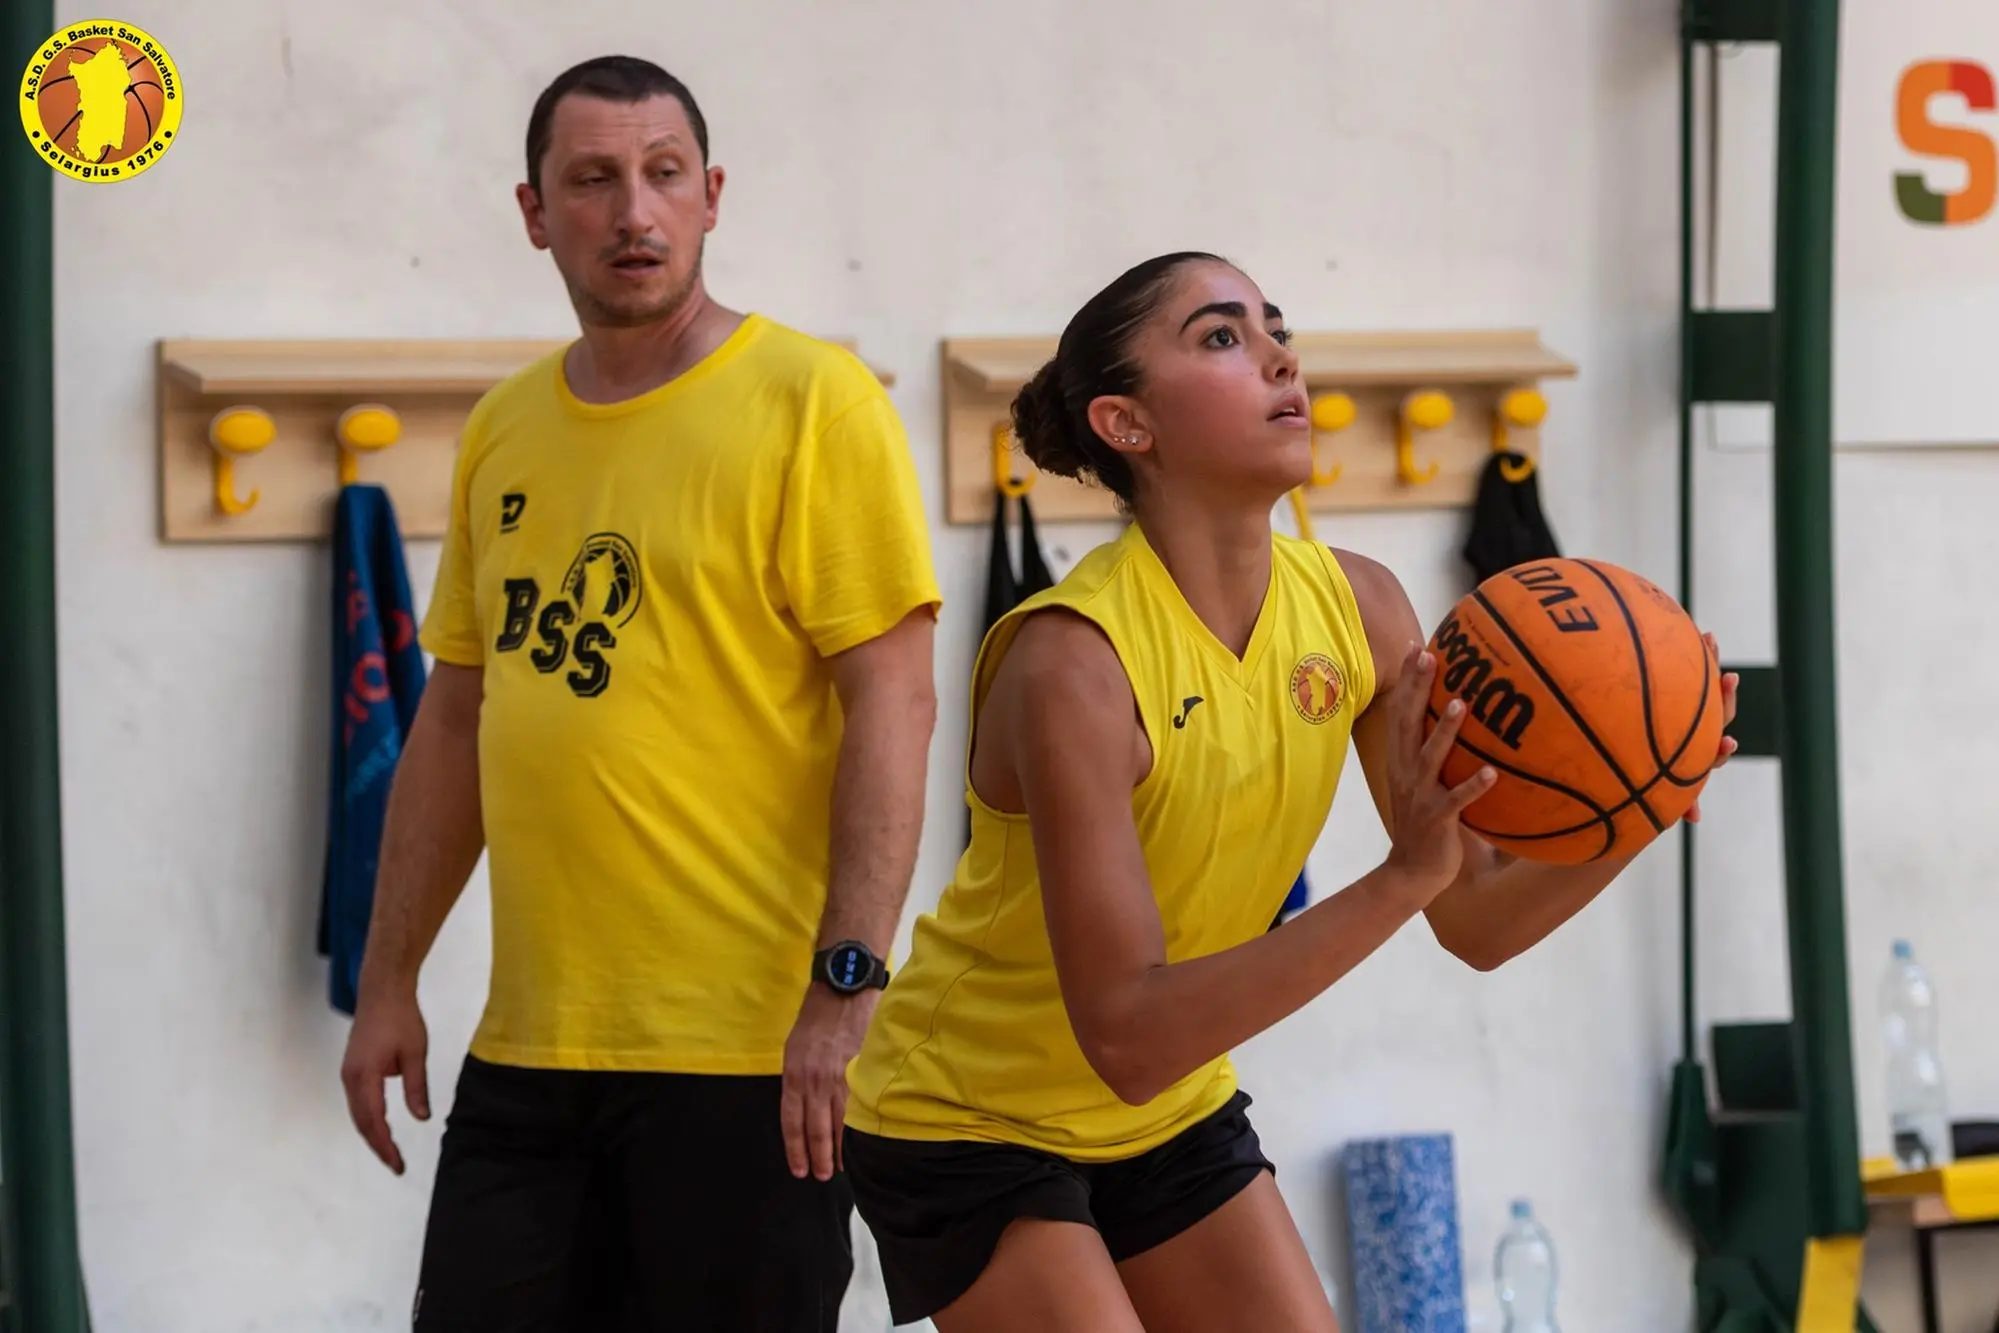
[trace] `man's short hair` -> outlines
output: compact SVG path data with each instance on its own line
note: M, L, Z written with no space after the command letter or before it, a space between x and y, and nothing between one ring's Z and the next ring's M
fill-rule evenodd
M670 96L682 104L694 133L705 168L710 148L706 123L693 95L682 81L649 60L610 54L576 64L558 75L537 98L529 119L526 138L527 181L535 190L540 190L540 165L548 150L554 111L562 98L572 93L630 105L656 96Z

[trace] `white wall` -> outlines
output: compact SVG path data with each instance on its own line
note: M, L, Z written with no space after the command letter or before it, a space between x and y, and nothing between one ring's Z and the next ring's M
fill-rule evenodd
M125 185L57 189L61 650L76 1125L86 1264L96 1326L107 1333L223 1333L404 1327L439 1126L395 1118L412 1170L400 1181L380 1169L348 1127L336 1074L344 1033L312 951L327 750L327 552L300 547L166 548L156 542L150 343L159 336L549 335L573 326L554 272L523 240L511 196L529 102L570 61L617 48L654 57L686 77L703 101L730 181L708 267L718 297L810 329L850 334L894 369L933 512L942 513L935 341L944 335L1050 331L1121 266L1167 247L1214 247L1239 259L1302 327L1535 325L1584 372L1552 390L1544 498L1563 542L1674 581L1675 6L1587 0L1375 6L1268 0L1218 10L1189 0L1027 0L997 9L895 2L517 3L260 0L130 0L120 13L169 45L188 91L184 133L162 166ZM1478 1327L1496 1328L1489 1260L1509 1195L1533 1196L1561 1246L1563 1323L1576 1329L1652 1331L1685 1323L1690 1262L1654 1193L1666 1071L1677 1046L1674 852L1663 848L1546 947L1495 976L1471 974L1411 928L1334 991L1241 1053L1259 1124L1315 1255L1341 1271L1331 1154L1352 1136L1447 1128L1458 1136L1468 1287ZM1980 779L1999 738L1967 687L1991 630L1961 608L1989 604L1991 462L1848 462L1841 476L1849 910L1865 1019L1886 938L1907 930L1939 973L1959 1104L1999 1108L1999 1070L1974 1068L1971 1016L1999 998L1983 949L1999 919L1983 887L1995 859ZM1708 1015L1780 1015L1787 1007L1773 782L1744 765L1716 782L1705 849L1703 999ZM1704 462L1702 613L1739 657L1767 651L1767 486L1760 461L1729 455ZM947 598L929 825L911 912L933 901L958 850L963 697L981 591L984 530L937 528ZM447 926L423 983L439 1115L484 995L487 920L481 876ZM1431 620L1462 591L1457 514L1322 521L1321 534L1389 560ZM1356 774L1310 868L1322 893L1364 871L1384 848ZM1865 1032L1861 1083L1872 1146L1880 1107ZM1073 527L1046 534L1072 558L1105 531ZM436 548L414 544L411 574L427 594ZM1867 533L1896 542L1893 560L1860 558ZM1724 572L1762 579L1730 593Z

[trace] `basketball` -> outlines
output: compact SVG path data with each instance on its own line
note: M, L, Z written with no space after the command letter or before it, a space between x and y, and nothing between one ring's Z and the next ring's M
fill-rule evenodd
M1628 570L1596 560L1562 558L1524 563L1491 577L1462 599L1442 621L1428 644L1437 660L1425 731L1433 729L1452 695L1463 700L1467 709L1442 778L1453 787L1489 764L1498 781L1461 816L1465 826L1498 849L1541 863L1576 864L1636 852L1680 818L1696 799L1719 752L1724 713L1719 667L1692 618L1664 591Z

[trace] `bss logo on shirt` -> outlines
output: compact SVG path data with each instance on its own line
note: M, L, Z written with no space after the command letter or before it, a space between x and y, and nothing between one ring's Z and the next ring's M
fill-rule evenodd
M558 595L543 603L540 582L532 576L508 577L503 584L507 603L494 651L504 653L519 651L533 636L538 645L529 652L530 661L544 676L574 663L562 678L578 698L594 698L605 692L613 672L607 652L617 646L616 630L629 622L644 597L640 563L629 541L617 533L596 533L586 540L561 579Z

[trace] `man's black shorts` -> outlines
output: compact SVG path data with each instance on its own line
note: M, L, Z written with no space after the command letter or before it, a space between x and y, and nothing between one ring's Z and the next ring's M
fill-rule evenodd
M1113 1262L1121 1262L1174 1238L1221 1207L1266 1171L1274 1172L1246 1115L1251 1098L1239 1092L1218 1111L1143 1155L1107 1163L1079 1163L1028 1148L970 1142L924 1142L885 1138L846 1128L844 1155L857 1209L877 1240L891 1315L898 1325L930 1317L962 1296L982 1274L1008 1224L1025 1217L1090 1224L1102 1235Z
M443 1137L413 1317L415 1333L834 1333L852 1269L851 1194L844 1175L823 1183L790 1175L781 1138L779 1078L520 1069L467 1058Z

